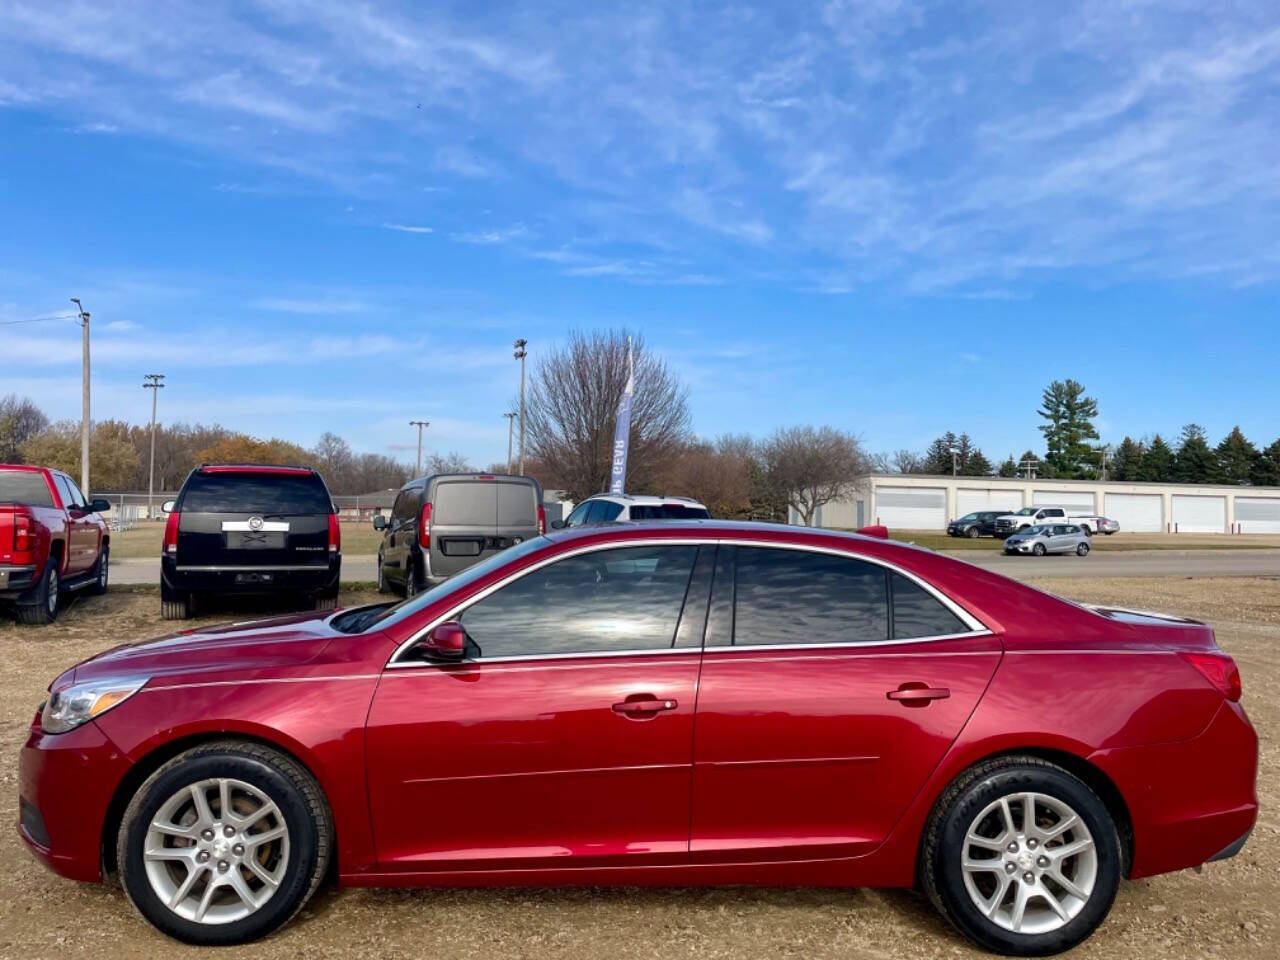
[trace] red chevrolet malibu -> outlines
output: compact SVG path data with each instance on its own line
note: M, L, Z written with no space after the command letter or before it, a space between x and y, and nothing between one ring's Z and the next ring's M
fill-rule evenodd
M116 872L136 908L161 931L194 944L244 942L277 928L301 908L332 865L341 886L630 884L919 885L959 931L995 952L1037 956L1070 948L1106 917L1120 882L1227 858L1241 849L1256 819L1257 737L1240 705L1240 675L1207 626L1178 618L1077 606L946 556L884 540L784 527L706 522L579 529L528 541L407 602L193 631L109 650L56 678L21 756L19 833L38 857L64 876L91 882Z

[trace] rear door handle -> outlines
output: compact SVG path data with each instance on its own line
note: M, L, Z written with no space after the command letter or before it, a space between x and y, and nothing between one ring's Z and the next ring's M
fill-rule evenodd
M911 706L926 706L933 701L949 698L951 694L949 688L931 687L919 682L903 683L897 690L888 691L886 695L888 699L901 702Z
M630 699L612 704L612 710L616 713L635 719L643 719L650 718L664 711L675 710L678 706L678 702L674 699L659 699L649 696L639 699Z

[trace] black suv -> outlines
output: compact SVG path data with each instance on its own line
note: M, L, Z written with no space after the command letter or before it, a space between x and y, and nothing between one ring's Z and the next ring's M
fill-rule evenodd
M1007 511L980 511L968 514L949 523L946 530L948 536L976 538L982 536L996 536L995 522L997 517L1004 515Z
M164 503L167 519L162 548L161 584L162 614L166 620L189 617L199 596L243 594L293 594L316 609L333 609L338 592L341 557L338 517L321 475L308 468L264 465L204 464L190 472L176 500Z

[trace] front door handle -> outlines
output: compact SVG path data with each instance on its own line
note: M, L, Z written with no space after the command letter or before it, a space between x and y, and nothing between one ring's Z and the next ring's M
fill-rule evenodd
M674 699L660 699L647 695L641 695L640 697L632 698L613 704L611 708L614 712L633 719L648 719L664 711L675 710L678 706L678 702Z
M898 689L887 692L887 699L901 702L907 706L926 706L933 701L949 698L951 694L949 688L937 687L931 687L921 682L909 682L901 685Z

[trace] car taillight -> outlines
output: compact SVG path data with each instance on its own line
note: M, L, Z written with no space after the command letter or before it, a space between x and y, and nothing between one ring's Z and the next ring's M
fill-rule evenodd
M34 537L31 525L31 516L20 512L14 515L14 552L28 552L34 549Z
M546 516L544 507L542 504L538 504L537 509L537 518L538 532L541 535L546 533Z
M1182 658L1192 666L1229 700L1235 702L1240 700L1242 693L1242 681L1237 665L1229 655L1221 652L1212 653L1181 653Z
M162 548L164 555L176 556L180 515L178 512L171 512L167 516Z
M430 548L430 534L429 529L432 513L432 503L424 503L421 509L419 520L418 533L418 539L419 545L423 548Z
M338 518L336 514L328 514L328 550L331 555L339 552L341 544L341 536Z

